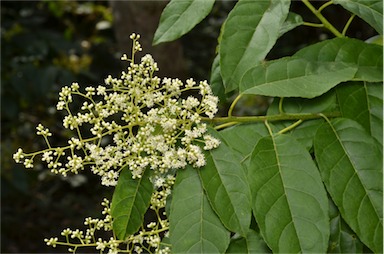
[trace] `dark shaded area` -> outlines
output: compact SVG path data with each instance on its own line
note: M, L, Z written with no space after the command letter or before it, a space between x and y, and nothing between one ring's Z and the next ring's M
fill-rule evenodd
M116 76L122 71L119 59L125 40L123 34L134 26L119 27L122 31L114 31L113 14L117 23L121 22L107 1L1 1L1 122L1 217L2 221L1 244L1 253L22 253L65 252L66 248L53 249L45 245L43 238L54 236L60 236L60 232L67 227L83 229L83 221L86 216L100 217L102 197L111 198L112 188L101 187L99 178L86 171L79 176L71 176L65 179L50 174L43 164L37 166L32 170L25 170L23 166L15 164L11 155L21 146L26 151L35 151L45 147L43 140L35 135L35 126L39 123L49 126L54 136L53 144L63 145L71 135L61 127L61 114L55 114L58 92L62 86L77 82L82 86L99 85L108 74ZM191 77L197 80L208 79L222 23L236 1L217 1L211 14L175 44L179 55L176 63L168 53L161 55L165 63L169 58L169 65L159 67L175 69L167 73ZM273 59L292 54L299 49L311 43L334 36L323 30L304 27L299 27L281 37L267 58ZM270 103L266 98L253 98L240 102L238 114L257 114ZM348 36L364 40L374 35L374 30L358 18L354 18ZM323 12L340 31L350 16L341 7L330 7ZM292 1L292 10L303 15L305 21L318 22L300 1ZM150 19L142 22L146 17L139 16L141 29L156 27L158 20ZM114 8L130 8L131 14L137 3L133 1ZM153 8L147 3L140 8ZM261 109L256 112L252 111L256 105ZM162 48L172 47L165 43ZM139 20L131 19L133 24ZM321 5L320 1L313 4Z

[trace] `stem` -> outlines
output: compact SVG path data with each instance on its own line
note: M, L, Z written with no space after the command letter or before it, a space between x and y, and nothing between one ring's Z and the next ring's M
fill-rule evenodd
M327 6L333 3L332 1L328 2L329 4L325 6L325 3L321 8L323 8L318 10L308 1L310 0L302 0L302 1L313 14L321 21L325 28L326 28L331 32L337 37L343 37L343 36L328 20L319 12Z
M232 111L233 113L234 107L235 107L237 103L240 99L242 96L242 94L239 94L232 103L228 111L228 116L231 117L232 115Z
M306 22L304 22L303 25L307 26L320 28L324 27L324 24L321 23L321 24Z
M261 116L243 116L235 117L237 116L225 117L219 117L211 119L207 117L202 117L203 121L215 123L231 123L231 125L238 123L248 123L255 122L272 121L276 121L299 120L305 120L318 119L324 117L324 116L329 117L339 117L341 113L337 112L332 112L330 113L323 113L325 114L319 113L287 113L275 115Z
M333 4L333 1L331 1L333 0L329 1L322 5L318 10L318 12L320 12L326 8L327 7Z
M225 123L217 126L213 129L217 130L232 126L233 125L239 124L236 122L227 122L229 123Z
M342 35L345 36L348 29L353 20L356 15L354 13L348 20L344 28L343 27Z
M269 125L267 120L265 120L264 123L266 126L271 137L273 137L273 133L271 127Z
M278 132L278 134L282 134L289 131L293 129L299 125L304 121L302 120L298 120L298 121L291 125L285 128Z

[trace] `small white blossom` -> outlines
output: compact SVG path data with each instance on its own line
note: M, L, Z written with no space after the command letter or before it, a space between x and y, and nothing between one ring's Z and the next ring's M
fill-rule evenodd
M20 148L18 148L17 152L13 155L13 159L14 159L16 163L20 163L20 162L24 157L24 153L22 149Z
M48 246L56 247L58 240L58 238L57 237L53 237L55 238L45 239L44 240Z

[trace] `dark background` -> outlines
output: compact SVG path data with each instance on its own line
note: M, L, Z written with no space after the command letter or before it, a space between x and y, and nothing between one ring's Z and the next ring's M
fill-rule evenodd
M198 80L209 79L211 65L214 57L221 24L236 1L217 1L211 14L192 31L175 42L152 47L151 42L162 10L167 1L1 1L1 253L22 253L65 252L66 248L53 249L45 245L43 239L59 235L66 227L84 229L83 221L86 216L100 217L102 197L111 198L113 189L101 186L99 178L86 171L80 175L64 178L50 174L43 164L37 165L31 170L27 170L20 164L15 164L12 158L13 154L20 146L27 152L46 148L42 138L35 135L35 128L39 122L50 128L54 136L51 143L61 146L70 137L70 133L61 127L62 114L54 112L58 94L62 86L77 82L83 87L101 84L107 75L118 76L122 69L119 59L122 53L130 52L131 42L127 39L132 32L141 34L144 54L150 52L158 62L161 71L158 75L182 78L192 77ZM281 37L267 58L273 59L289 55L307 45L333 36L324 30L304 27L300 27ZM325 16L341 31L350 15L341 8L333 6L324 11ZM375 34L374 30L356 17L347 35L364 40L369 38ZM255 114L262 113L268 101L264 98L253 98L238 107L239 114L248 113ZM293 1L292 10L302 15L305 21L318 22L301 2ZM224 101L222 105L223 110L229 105ZM314 5L319 5L324 2L318 1Z

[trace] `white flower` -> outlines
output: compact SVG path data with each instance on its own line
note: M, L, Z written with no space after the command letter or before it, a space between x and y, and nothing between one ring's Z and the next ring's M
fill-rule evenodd
M48 136L52 136L52 135L47 127L45 130L44 127L42 124L40 124L36 127L37 131L37 135Z
M76 155L71 156L73 157L68 156L67 159L68 163L65 165L68 169L72 170L70 171L77 174L79 169L83 169L83 167L84 167L82 163L83 163L83 159L80 157Z
M18 148L17 152L13 155L13 159L14 159L16 163L20 163L21 159L25 158L24 157L24 154L22 153L24 153L22 149L20 148Z
M210 135L204 135L204 141L205 143L204 150L210 150L216 148L220 145L220 140L219 140L215 138Z
M53 156L51 156L53 153L53 151L47 151L43 153L42 157L42 161L47 161L45 162L49 163L53 160Z
M116 186L117 184L117 180L119 176L118 172L110 170L105 174L102 177L102 185L109 186Z
M58 239L56 236L55 238L45 239L44 240L48 246L56 247L57 241L58 243Z

